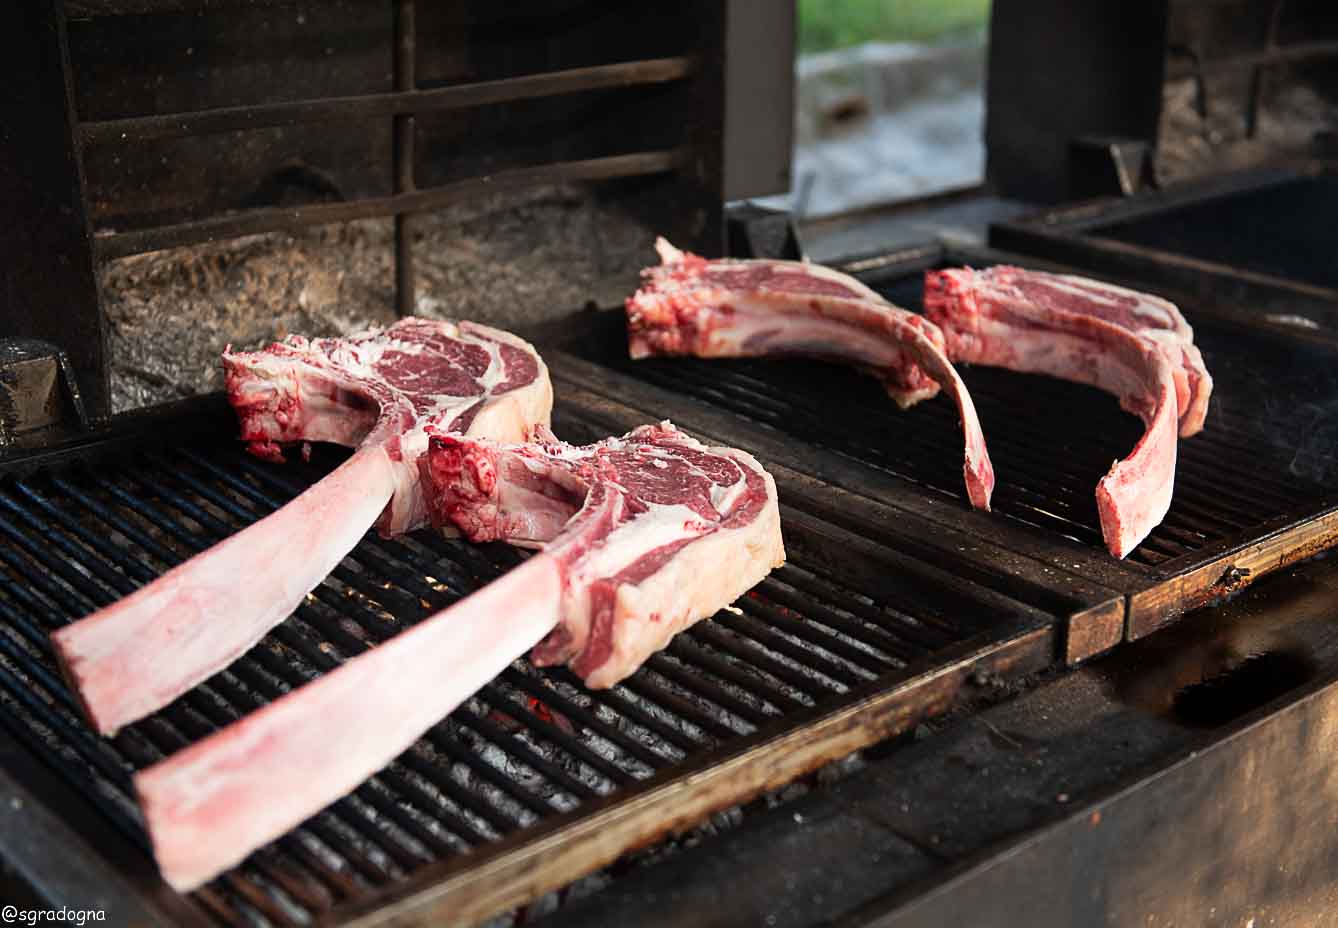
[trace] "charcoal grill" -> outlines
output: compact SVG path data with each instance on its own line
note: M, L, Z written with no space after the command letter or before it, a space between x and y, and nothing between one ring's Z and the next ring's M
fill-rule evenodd
M521 661L373 781L221 880L192 895L196 919L262 916L282 924L320 915L344 918L379 909L468 920L492 915L573 880L621 853L783 783L945 709L972 673L1027 673L1048 665L1056 645L1053 615L789 507L784 525L792 561L728 613L680 638L626 683L605 694L588 694L568 672L538 672ZM145 850L126 776L470 592L518 562L515 551L443 540L426 531L395 542L368 537L293 617L237 664L162 712L104 744L84 728L52 662L45 636L280 505L334 465L338 455L320 455L309 466L278 467L249 459L228 439L230 413L215 401L211 413L158 424L167 429L190 422L201 437L156 446L147 435L117 435L10 467L0 498L6 634L0 644L5 730L40 755L141 853ZM556 429L577 439L607 434L604 423L565 401L556 416Z
M1084 273L1161 293L1182 305L1217 383L1205 432L1182 443L1169 517L1123 562L1103 550L1093 494L1097 479L1141 434L1110 397L1080 386L985 369L964 369L1000 478L990 515L970 510L961 490L961 436L951 404L939 399L899 413L871 377L809 361L628 360L620 313L570 307L528 332L554 376L556 432L580 443L666 417L697 437L751 450L777 479L789 562L733 607L682 635L618 688L590 693L571 674L516 663L367 784L197 892L175 895L155 875L129 776L500 577L525 555L420 533L389 541L368 535L292 617L232 666L165 709L105 742L85 728L50 656L49 632L119 597L281 505L342 462L347 452L317 447L310 461L274 466L241 453L231 412L216 394L108 419L107 358L95 263L166 247L369 216L392 216L397 309L415 306L414 213L496 192L554 183L599 182L588 198L708 254L798 247L786 218L723 210L727 190L762 194L728 178L732 135L766 133L757 116L726 118L742 23L767 19L748 3L693 5L694 17L660 9L634 37L614 5L575 0L502 12L483 4L346 3L330 7L346 35L379 35L340 48L330 69L307 69L301 18L265 18L289 6L268 0L75 0L14 5L0 40L27 80L6 164L38 164L32 178L10 170L22 216L47 236L36 249L12 222L0 239L26 249L0 280L6 324L64 348L95 427L81 413L0 453L0 886L24 902L104 907L110 919L173 924L518 924L564 900L555 917L625 925L637 909L665 924L700 924L723 884L732 899L713 914L754 921L779 867L803 871L809 834L852 881L849 900L796 904L785 912L796 923L938 924L1020 913L1018 860L1052 873L1076 859L1088 866L1047 897L1079 914L1081 881L1133 866L1110 849L1155 833L1176 803L1203 816L1193 778L1245 764L1299 790L1318 778L1329 735L1338 652L1324 621L1338 603L1332 564L1305 560L1338 543L1338 495L1327 455L1292 410L1327 410L1338 392L1333 306L1320 263L1195 233L1193 210L1233 209L1249 217L1285 189L1310 206L1333 179L1322 163L1206 180L1195 186L1141 193L1137 159L1157 107L1089 87L1112 111L1038 107L1008 56L1048 61L1019 36L1019 4L997 0L991 92L1055 120L1035 135L1047 158L1011 149L1020 109L991 100L991 186L1011 196L1068 202L994 227L989 245L906 239L916 220L853 251L843 267L900 305L918 310L925 269L1010 263ZM1223 652L1216 622L1293 611L1301 598L1305 658L1274 655L1234 710L1198 733L1131 710L1112 723L1082 690L1091 666L1120 677L1172 650ZM220 70L242 75L237 100L205 80L197 100L175 82L151 83L131 50L215 29ZM248 23L304 48L278 77L248 64ZM1338 852L1318 838L1298 850L1272 847L1288 828L1274 821L1266 849L1214 848L1219 866L1264 855L1307 862ZM1072 203L1075 191L1024 189L1038 178L1121 178L1121 196ZM1050 4L1084 36L1101 35L1115 14ZM1068 752L1058 780L1034 776L1041 739ZM1162 70L1124 53L1106 76L1143 68L1130 89L1160 84ZM328 171L279 159L291 145L328 154ZM1160 36L1161 14L1117 23L1132 37ZM833 787L841 763L867 747L870 768ZM991 196L966 195L962 212L990 216ZM1290 53L1264 52L1238 66L1271 67ZM1002 791L972 777L991 768L1007 773ZM214 142L252 132L265 142L232 148ZM699 894L686 910L673 906L685 881ZM766 44L788 67L788 34ZM1099 798L1058 822L1078 793ZM1094 838L1102 813L1126 823ZM1243 803L1250 786L1214 784ZM732 859L751 881L716 872ZM594 35L626 50L616 62ZM443 39L442 22L469 25ZM172 58L175 78L196 67Z

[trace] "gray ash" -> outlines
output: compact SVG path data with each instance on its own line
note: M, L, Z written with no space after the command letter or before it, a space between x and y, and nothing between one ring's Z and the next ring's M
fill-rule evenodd
M394 321L393 223L379 219L249 237L134 256L109 263L100 272L101 299L110 327L113 410L117 412L223 388L219 358L225 346L252 349L295 332L315 337L341 335ZM415 313L432 318L466 318L511 328L555 318L590 304L616 306L635 287L640 266L654 258L649 248L656 232L631 214L577 188L560 187L498 195L414 218Z

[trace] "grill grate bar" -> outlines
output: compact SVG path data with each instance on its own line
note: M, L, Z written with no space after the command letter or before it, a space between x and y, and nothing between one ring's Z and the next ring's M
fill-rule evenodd
M14 700L41 723L50 729L63 732L71 727L69 721L35 694L22 678L0 664L0 682ZM77 733L71 741L75 750L81 758L105 777L114 786L128 795L130 785L129 774L107 754L106 748L95 739ZM15 662L16 666L24 667L26 677L28 663L4 637L0 637L5 655ZM51 681L36 680L49 695L57 691L51 688ZM73 717L73 709L66 707L66 716ZM140 843L145 846L140 833Z
M564 695L555 688L542 686L539 680L517 671L514 667L502 672L501 678L519 690L542 703L548 703L570 719L578 721L594 734L615 745L622 751L637 759L652 770L657 770L673 759L662 756L636 740L618 731L616 727L605 725L589 711ZM534 712L533 703L530 707ZM573 745L580 743L573 741Z
M605 705L612 711L652 734L686 755L711 742L706 736L695 738L682 730L672 727L656 717L624 694L622 685L599 693L594 702ZM581 680L565 668L550 668L546 671L553 679L573 688L582 687ZM665 706L657 706L661 712L672 714ZM695 728L690 721L682 719Z
M21 533L8 520L0 519L0 531L15 541L17 550L8 546L0 546L0 557L31 583L33 579L33 561L49 571L50 581L37 585L48 597L78 614L83 614L114 600L115 596L101 587L86 583L87 578L61 559L46 562L43 549Z
M856 680L868 674L877 675L896 669L897 664L849 644L830 632L814 624L813 616L804 616L805 620L797 621L792 610L764 601L758 596L746 597L741 608L744 614L725 621L733 627L745 626L754 637L764 634L799 639L838 657L847 665L854 665L849 675ZM801 649L801 653L808 655L807 649Z
M873 639L879 649L903 663L914 658L923 648L905 640L904 627L891 627L891 623L856 614L844 615L835 608L819 603L795 589L788 589L778 581L768 578L759 585L759 591L780 607L797 613L801 612L813 620L857 639L862 635Z
M916 620L905 610L894 610L891 605L875 606L843 591L817 573L795 565L785 571L784 582L803 595L810 596L815 605L825 600L871 624L908 641L911 652L906 659L936 650L952 642L953 637L946 628ZM770 596L785 605L780 579L768 578L763 587Z
M127 773L118 766L103 770L106 763L107 743L85 734L75 714L71 712L72 722L24 700L25 704L47 729L58 733L63 742L73 747L77 754L103 772L109 784L121 794L123 802L127 802L131 792ZM149 849L146 835L136 820L105 798L101 790L92 783L92 789L83 790L108 812L120 830L143 849ZM116 745L123 748L133 743L134 734L126 732L116 738ZM34 645L44 645L46 636L41 634ZM15 729L24 729L24 737L28 738L27 730L18 724ZM27 670L34 670L38 665L26 664ZM149 751L150 763L155 757L153 751ZM146 755L140 752L140 761ZM71 702L66 694L66 702Z
M452 719L457 726L471 730L481 738L495 745L501 746L525 765L571 796L577 799L595 799L600 793L580 780L572 776L551 761L545 758L517 738L508 734L481 713L470 711L468 706L464 706L453 715Z
M81 526L60 509L32 491L19 481L15 481L14 487L47 518L42 518L4 492L0 492L0 506L34 529L45 540L53 544L65 554L95 574L109 587L123 596L134 589L135 584L123 574L108 566L100 559L88 556L85 548L110 558L111 547L106 541ZM50 529L52 521L84 545L83 549L74 541Z
M744 730L749 732L775 717L775 712L745 701L717 683L703 679L680 662L661 652L647 659L643 666L654 673L664 682L713 704L725 713L745 723Z
M80 766L60 762L61 758L52 756L52 747L20 717L8 711L0 711L0 724L37 756L47 759L49 764L58 765L62 773L73 780L81 795L93 803L121 834L147 853L149 849L145 836L134 817L104 794L102 783ZM0 692L13 692L24 685L0 666ZM0 699L0 708L4 708L5 700ZM72 749L82 759L82 752Z
M26 621L14 622L16 614L0 599L0 618L20 629L20 636L0 635L0 652L9 657L16 667L21 667L25 676L30 677L67 713L77 718L79 709L64 683L55 672L39 661L52 658L48 637ZM20 646L20 642L26 643L31 651ZM35 656L32 652L37 652L41 657Z
M824 685L813 677L802 674L786 664L773 658L763 651L732 634L727 633L720 625L703 623L692 630L691 640L698 641L730 655L759 672L774 678L790 688L804 695L810 704L815 698L833 691L831 687ZM796 699L785 697L792 707L805 704Z
M279 895L273 887L268 887L258 874L251 872L229 872L216 881L220 888L224 888L237 900L238 908L251 910L260 920L280 926L294 926L298 924L283 906L276 901L275 896Z
M258 673L248 660L234 664L232 672L253 691L265 694L264 700L252 695L229 681L219 679L223 675L215 676L219 689L226 690L229 703L242 709L244 713L258 710L265 704L283 695L288 690L271 682L265 675ZM396 804L385 799L374 786L368 784L358 788L353 795L374 807L384 816L409 835L413 835L426 848L448 853L457 850L420 826ZM422 860L430 861L432 857L402 847L396 841L386 841L383 845L400 866L410 870ZM348 800L341 800L337 808L348 813L351 821L363 822L366 817L356 813ZM411 801L405 795L403 801Z

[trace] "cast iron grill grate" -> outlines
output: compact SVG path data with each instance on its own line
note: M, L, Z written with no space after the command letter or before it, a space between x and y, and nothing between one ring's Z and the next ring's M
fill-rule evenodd
M220 922L304 923L392 888L425 867L467 856L601 801L648 779L690 772L708 763L711 752L759 732L783 729L875 682L909 670L995 626L1001 618L988 596L973 602L969 583L925 601L922 581L889 579L877 599L855 591L830 569L795 558L728 611L682 635L626 683L594 694L565 670L539 671L521 659L371 781L192 896L202 911ZM503 546L475 546L423 532L390 541L368 536L290 618L240 660L161 712L104 741L86 729L50 655L48 632L117 598L289 499L339 460L339 453L319 448L311 465L274 466L247 457L232 442L197 440L160 450L146 450L0 479L0 724L90 800L131 840L148 851L130 787L131 773L187 745L450 603L517 563L521 554Z

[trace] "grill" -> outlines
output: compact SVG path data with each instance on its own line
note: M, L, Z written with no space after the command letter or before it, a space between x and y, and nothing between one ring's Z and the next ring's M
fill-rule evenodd
M713 880L739 900L762 892L726 865L741 846L767 868L803 869L746 830L811 800L822 811L863 790L866 817L887 834L852 847L893 847L897 873L866 878L902 894L859 912L805 900L806 922L913 924L919 903L950 912L929 922L975 924L1038 900L1016 886L1047 873L1046 900L1063 900L1065 872L1086 906L1130 869L1128 846L1207 794L1194 752L1211 747L1226 770L1270 771L1286 788L1322 777L1308 740L1253 742L1239 716L1280 698L1255 721L1287 716L1319 742L1330 736L1338 658L1316 588L1338 589L1331 565L1291 566L1338 543L1333 414L1338 407L1338 296L1323 239L1334 189L1331 166L1310 161L1147 191L1165 80L1248 76L1246 135L1267 136L1271 85L1299 69L1332 67L1331 14L1273 1L1263 42L1216 44L1237 0L1130 14L1113 6L995 0L989 65L989 187L830 225L827 252L897 305L919 310L926 268L1007 263L1066 269L1162 294L1183 306L1216 384L1206 430L1179 445L1175 499L1166 520L1123 562L1105 553L1092 494L1099 477L1140 438L1139 425L1095 389L989 369L964 369L999 475L992 514L969 509L961 485L962 441L953 406L941 398L900 413L872 377L815 361L628 360L622 314L593 308L626 291L654 233L706 254L793 252L801 238L783 213L725 207L726 198L778 192L787 182L792 25L742 1L647 8L633 27L622 4L589 0L336 3L317 8L282 0L53 0L0 10L0 40L15 76L14 132L0 139L0 181L18 218L0 227L0 316L52 373L52 395L35 404L60 422L0 443L0 865L17 859L22 887L42 899L106 901L110 918L204 925L522 924L579 895L598 906L610 887ZM110 741L91 734L53 662L47 636L273 511L344 461L348 453L319 446L309 460L276 467L239 450L234 415L216 394L110 419L108 344L98 262L366 218L387 219L385 278L397 312L420 311L432 283L485 280L496 253L429 268L425 212L483 201L507 217L501 260L522 270L471 314L522 332L538 346L555 381L555 432L583 443L666 417L697 438L752 451L776 478L789 562L729 609L685 632L615 689L588 692L571 673L517 662L360 788L195 893L179 897L159 881L132 789L132 775L395 635L522 563L524 552L421 533L363 540L288 620L228 669ZM1184 645L1162 676L1193 678L1196 647L1215 660L1245 643L1205 627L1263 603L1303 613L1308 651L1292 652L1264 635L1243 676L1211 681L1187 711L1204 736L1124 711L1094 712L1086 667L1127 669ZM1044 826L1077 789L1105 790L1177 753L1182 794L1150 803L1131 789L1100 833L1101 810L1069 819L1061 847ZM1017 709L1089 743L1049 767L1024 718L997 729L993 711ZM593 243L581 274L559 261L533 279L532 243L556 235ZM988 246L933 241L926 230L994 216ZM564 198L555 227L527 229L526 195L551 186ZM975 725L1002 755L932 740L955 725ZM977 894L929 891L972 878L972 862L996 876ZM1217 851L1221 808L1184 833ZM569 276L592 290L563 305L544 288ZM702 859L692 844L724 832L732 850ZM554 304L511 318L500 303L522 298ZM1050 855L1020 880L999 862L1033 860ZM1242 809L1259 783L1238 776ZM1223 854L1199 870L1236 872ZM676 855L679 869L636 865ZM1175 38L1198 30L1207 47Z
M356 792L191 897L198 919L291 924L319 916L346 917L397 902L397 911L475 920L526 902L596 868L624 851L778 786L950 706L972 673L1025 673L1048 665L1056 645L1053 615L902 553L881 548L787 505L789 563L728 612L680 637L628 681L606 693L589 693L568 672L537 671L522 660ZM87 733L51 660L46 633L108 602L277 507L338 463L338 453L320 453L309 466L277 467L252 460L227 439L228 411L193 415L200 437L153 447L144 436L113 436L92 449L66 450L53 462L30 461L0 484L0 577L0 722L145 853L128 776L476 589L518 562L519 554L502 546L475 547L421 532L397 541L367 537L293 617L236 664L162 712L105 742ZM564 405L556 427L572 437L602 435L599 423Z
M960 432L948 403L932 402L899 414L871 378L808 361L626 361L619 313L591 313L543 350L558 386L558 433L581 442L666 416L695 434L753 449L778 478L790 561L738 605L681 636L626 683L606 693L589 693L565 671L537 671L522 660L361 789L191 897L197 917L284 923L386 912L477 920L528 902L666 834L677 832L952 707L982 674L1019 675L1091 656L1333 542L1338 501L1270 422L1270 408L1299 406L1332 393L1331 346L1256 338L1245 357L1227 322L1186 306L1217 382L1209 428L1182 444L1174 506L1165 523L1125 563L1113 562L1102 548L1091 493L1108 460L1134 444L1140 432L1112 400L1086 388L984 370L965 373L989 435L1000 480L993 515L969 511L960 488ZM188 436L167 442L130 427L21 460L0 488L2 651L3 723L145 852L127 776L402 629L514 567L521 555L503 546L473 546L421 532L400 540L365 539L294 616L238 663L168 709L103 744L84 730L50 660L46 632L111 601L285 502L343 459L325 448L309 464L277 467L251 459L230 442L230 414L216 398L170 420ZM946 253L883 265L870 277L890 299L915 308L925 265L995 260L989 253ZM1056 433L1044 424L1063 419L1084 425Z

